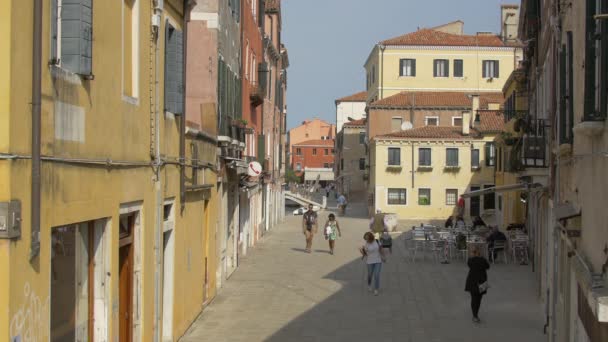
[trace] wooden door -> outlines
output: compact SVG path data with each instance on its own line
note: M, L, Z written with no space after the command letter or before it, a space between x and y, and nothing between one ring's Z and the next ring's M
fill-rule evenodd
M132 328L133 310L132 306L133 278L133 244L126 244L119 249L119 264L120 269L119 280L119 332L120 336L119 341L123 342L128 342L132 341Z

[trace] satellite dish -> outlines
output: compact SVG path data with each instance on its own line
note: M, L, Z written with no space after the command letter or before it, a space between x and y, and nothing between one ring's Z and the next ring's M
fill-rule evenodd
M401 128L402 131L405 131L413 128L413 126L411 122L407 121L406 121L402 123Z

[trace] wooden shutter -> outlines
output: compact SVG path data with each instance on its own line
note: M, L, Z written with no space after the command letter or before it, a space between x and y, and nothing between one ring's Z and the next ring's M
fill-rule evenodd
M443 60L443 62L442 62L445 68L444 73L445 74L441 76L449 77L450 73L450 71L449 60Z
M265 155L265 138L264 134L260 134L259 136L258 134L258 145L257 158L259 163L263 165L264 165Z
M436 77L438 76L437 70L438 60L434 60L433 65L433 76Z
M406 59L400 59L399 68L399 75L401 76L405 76L404 68Z
M183 108L183 33L174 28L167 20L165 27L165 64L164 93L165 111L177 114L183 114Z
M567 109L567 98L566 91L567 93L566 78L566 46L564 45L560 51L559 68L559 90L560 106L559 121L560 119L559 128L559 140L560 144L568 143L567 124L568 119L566 111Z
M573 35L572 31L567 31L567 52L568 56L567 79L568 92L567 95L568 96L567 103L567 109L569 121L569 126L570 136L573 137L573 133L574 113L574 105L573 107L574 99L574 70L573 39Z
M482 61L482 78L487 78L487 74L486 69L488 68L486 68L488 61Z
M62 67L68 70L81 75L92 75L92 0L62 0L61 17L61 61Z
M412 74L411 76L415 77L416 75L416 59L411 59L411 64Z
M492 166L491 155L491 149L492 147L490 143L486 143L485 146L485 162L486 166Z
M59 58L57 50L58 42L58 5L57 0L51 0L51 19L50 31L51 29L50 36L51 45L50 54L50 64L57 64Z
M454 77L463 77L463 60L462 60L456 59L458 60L454 60Z
M494 78L499 78L500 73L499 72L499 62L500 61L496 60L494 62Z
M596 11L596 0L586 0L586 28L585 51L585 76L584 99L584 120L588 120L593 119L595 110L595 62L596 64L595 47L596 40L595 35L595 20L594 16Z
M600 112L601 116L605 119L608 115L608 20L600 20L599 23L600 27L601 41L601 52L600 56L601 60L600 73L601 80L600 81L601 92L600 105ZM608 13L608 0L602 0L600 13L604 14Z
M265 0L261 0L259 1L258 12L258 23L260 28L262 28L262 33L264 33L265 23L264 24L265 18Z

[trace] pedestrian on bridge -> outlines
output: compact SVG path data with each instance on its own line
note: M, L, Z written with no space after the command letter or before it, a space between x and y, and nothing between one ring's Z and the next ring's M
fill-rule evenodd
M303 215L302 227L303 233L306 238L306 252L311 254L312 243L314 236L317 231L317 213L313 209L313 205L309 203L308 210Z
M334 255L335 241L339 235L341 238L341 233L338 221L335 218L335 216L332 212L328 217L328 221L326 221L325 226L325 237L329 242L330 254Z

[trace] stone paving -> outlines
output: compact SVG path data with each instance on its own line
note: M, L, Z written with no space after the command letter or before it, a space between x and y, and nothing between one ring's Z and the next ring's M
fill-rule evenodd
M448 265L437 264L429 259L413 263L406 259L402 243L396 239L392 256L383 267L380 296L375 297L368 292L364 281L365 269L357 251L367 227L364 205L355 203L350 205L346 218L338 217L343 235L337 242L335 255L329 255L327 244L320 234L315 238L312 254L304 253L304 240L300 226L301 216L288 216L285 222L277 227L247 256L213 302L196 321L181 341L268 341L273 342L296 341L370 341L439 342L481 341L503 342L533 342L544 341L542 311L534 291L533 274L529 266L494 264L489 273L491 288L483 300L480 315L482 323L477 325L471 321L468 292L463 292L467 269L463 261L453 261ZM329 212L320 212L320 217L325 218Z

